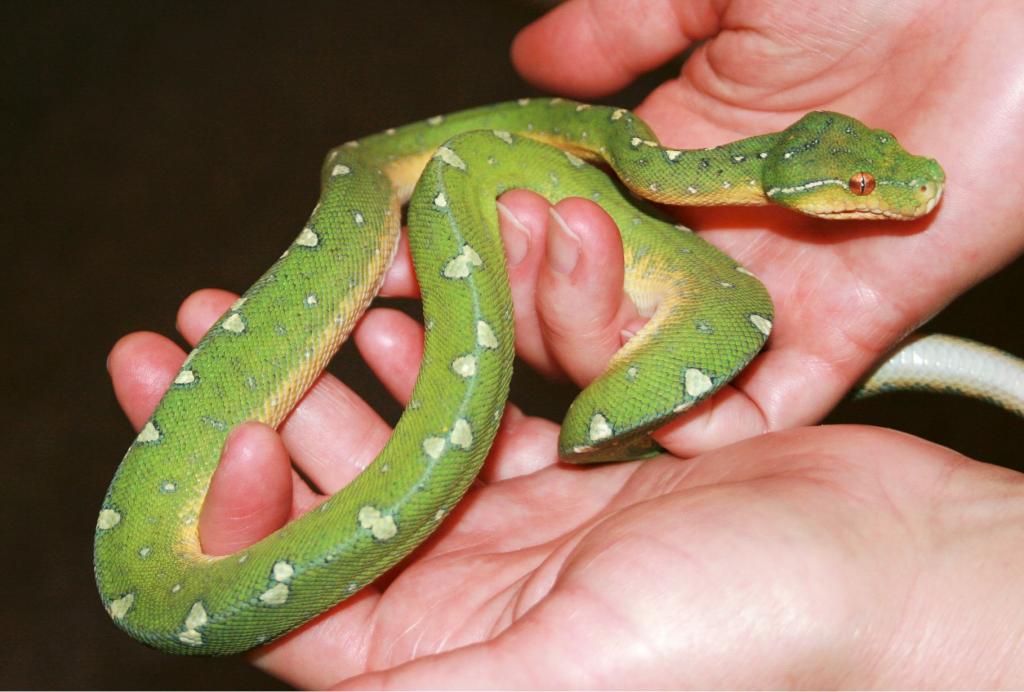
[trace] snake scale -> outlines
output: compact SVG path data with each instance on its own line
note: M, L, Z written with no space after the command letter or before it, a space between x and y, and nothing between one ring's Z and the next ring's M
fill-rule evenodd
M941 196L945 174L934 160L907 154L892 135L836 113L812 112L785 130L699 151L663 148L649 127L627 110L555 99L518 100L437 117L353 141L331 151L324 162L320 200L293 244L199 341L126 454L102 504L95 533L95 574L103 602L114 623L145 644L174 653L214 655L244 651L286 633L369 584L430 536L472 483L495 437L507 396L513 355L512 310L494 200L505 189L528 188L554 202L573 195L596 200L621 227L627 270L625 290L649 321L616 355L604 373L578 396L565 417L559 443L563 459L584 462L641 458L658 452L648 433L717 391L757 354L770 334L774 312L768 292L753 275L652 204L777 204L825 218L912 218L930 212ZM412 254L423 297L426 352L410 402L381 454L355 481L315 509L237 555L204 556L198 538L198 515L226 437L234 426L253 419L277 426L320 373L379 288L399 241L402 205L407 202ZM614 170L614 180L594 162Z

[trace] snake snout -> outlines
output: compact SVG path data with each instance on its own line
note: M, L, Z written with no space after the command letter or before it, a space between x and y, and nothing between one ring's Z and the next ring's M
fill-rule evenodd
M915 216L924 216L931 212L940 201L944 190L944 186L942 181L928 181L921 185L918 191L919 204L915 212Z

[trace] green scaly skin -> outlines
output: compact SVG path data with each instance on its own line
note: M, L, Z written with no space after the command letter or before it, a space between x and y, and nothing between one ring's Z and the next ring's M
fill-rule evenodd
M508 188L529 188L555 202L571 195L597 200L622 230L627 269L626 290L642 312L653 313L649 323L620 350L605 373L578 396L563 424L559 450L570 462L639 458L658 452L647 433L717 391L751 360L763 345L771 328L772 304L763 286L743 268L581 159L606 160L633 193L672 204L762 204L771 201L819 215L916 215L930 210L941 191L943 173L935 162L906 154L891 136L834 113L812 113L787 130L701 151L662 149L648 127L629 111L547 99L500 104L431 119L338 147L326 157L320 202L293 245L203 337L125 456L103 503L95 535L95 570L101 598L115 622L136 639L167 652L211 655L241 652L284 634L361 589L409 553L435 530L475 478L495 436L508 391L513 353L512 308L493 198ZM415 184L409 207L411 249L423 296L426 336L424 360L412 397L386 448L363 474L320 507L235 555L215 558L202 554L197 532L199 510L229 430L247 420L278 424L326 364L378 289L398 241L401 205ZM852 194L847 181L861 171L871 172L879 184L869 196Z

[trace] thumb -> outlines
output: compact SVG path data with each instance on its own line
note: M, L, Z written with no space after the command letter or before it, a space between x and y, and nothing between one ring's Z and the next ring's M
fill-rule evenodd
M585 98L607 94L626 86L638 76L659 66L679 54L695 41L710 37L718 30L719 16L709 1L687 2L679 0L571 0L556 8L520 32L514 40L511 53L516 68L525 79L544 90Z
M292 502L292 482L289 456L279 436L271 427L258 423L246 423L234 429L225 443L220 464L214 474L201 511L199 525L200 542L205 553L211 555L229 554L252 545L285 524L291 512Z

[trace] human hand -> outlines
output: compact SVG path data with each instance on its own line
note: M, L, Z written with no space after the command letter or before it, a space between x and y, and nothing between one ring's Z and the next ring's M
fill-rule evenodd
M555 463L557 425L523 415L511 405L480 481L432 538L398 568L312 623L251 655L257 666L297 686L400 687L987 687L1020 685L1024 675L1018 653L1024 637L1024 559L1020 551L1023 500L1020 476L898 433L860 428L803 429L759 437L692 459L662 458L582 469ZM205 552L226 553L248 545L323 499L294 474L274 431L253 423L234 430L199 523ZM281 434L297 467L325 493L339 489L375 455L390 430L340 382L325 374L282 427ZM186 356L173 342L152 334L136 334L121 340L110 356L110 367L119 399L137 429ZM356 342L373 369L400 401L406 401L419 363L423 331L401 312L374 310L356 331ZM179 331L193 343L235 296L204 290L186 301L179 315Z
M766 284L777 307L769 348L729 387L655 436L668 448L690 456L758 433L819 421L879 356L965 289L1009 262L1024 248L1024 196L1006 193L1010 166L996 163L1024 158L1024 108L1020 107L1020 75L1024 73L1024 6L1010 2L863 2L856 5L782 2L569 1L519 34L512 53L520 72L537 85L573 96L590 97L611 92L702 39L678 78L659 86L637 110L668 145L683 148L712 145L787 126L809 109L838 110L895 133L910 152L936 157L947 170L946 193L936 213L916 222L827 222L771 208L690 209L679 213L686 222L753 272ZM606 360L610 333L617 335L622 321L609 323L599 338L573 351L586 362ZM593 376L541 355L530 360L537 367L564 371L582 386ZM569 224L605 223L593 209ZM569 332L556 323L547 325L555 332Z

